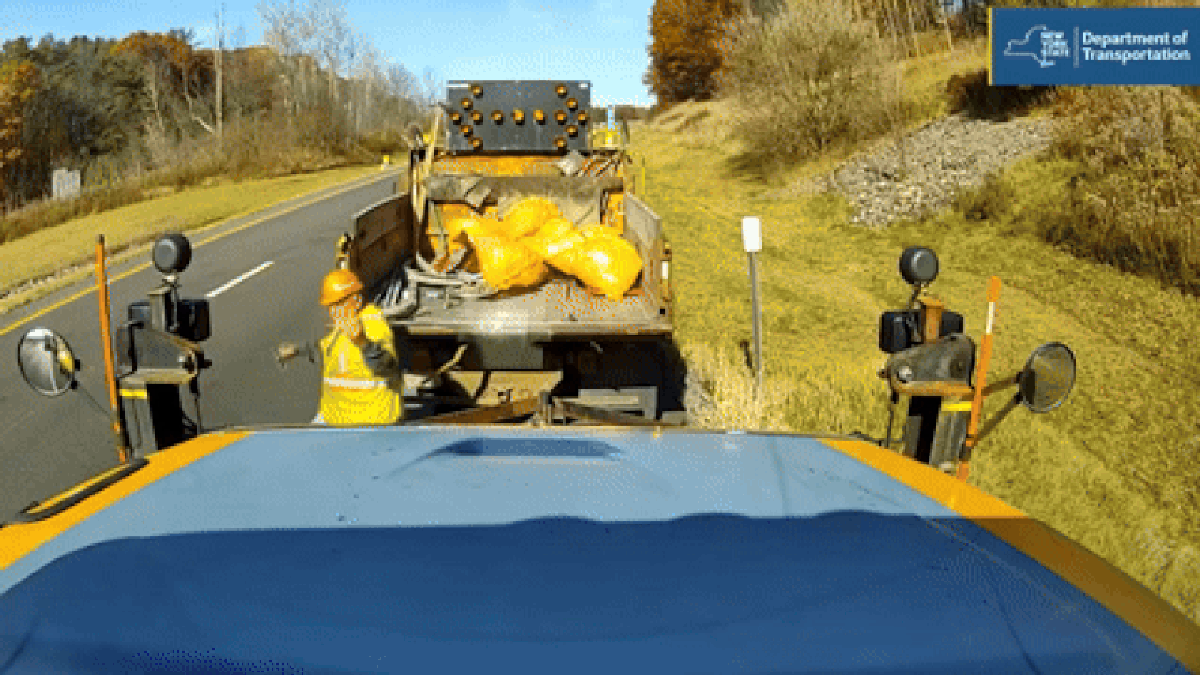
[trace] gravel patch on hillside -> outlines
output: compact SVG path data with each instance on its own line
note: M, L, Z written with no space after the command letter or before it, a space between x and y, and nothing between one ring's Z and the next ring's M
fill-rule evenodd
M797 184L786 191L793 195L834 191L842 193L857 208L851 222L879 228L898 219L915 219L948 206L959 189L977 186L990 174L1017 160L1046 148L1051 143L1054 120L1047 118L1019 118L1003 122L973 119L957 114L938 119L906 135L900 143L886 141L869 152L855 156L831 174Z

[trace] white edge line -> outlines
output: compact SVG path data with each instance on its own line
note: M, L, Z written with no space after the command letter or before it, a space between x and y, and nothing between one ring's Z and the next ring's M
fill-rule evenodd
M248 272L243 274L206 294L206 298L211 299L272 265L274 261L266 261Z

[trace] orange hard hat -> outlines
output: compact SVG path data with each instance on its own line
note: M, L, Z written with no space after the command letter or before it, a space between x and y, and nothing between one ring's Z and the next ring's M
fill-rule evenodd
M348 269L339 268L331 271L324 277L319 301L321 305L328 306L338 303L349 296L362 290L363 285L356 275Z

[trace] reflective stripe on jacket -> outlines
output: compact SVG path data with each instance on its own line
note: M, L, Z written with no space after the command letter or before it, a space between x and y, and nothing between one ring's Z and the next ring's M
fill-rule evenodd
M392 424L403 418L403 407L400 393L402 378L398 368L391 374L377 374L372 371L361 349L342 334L335 332L321 339L320 348L323 364L320 415L327 425ZM378 307L368 303L359 314L367 340L380 346L395 362L397 355L393 333Z

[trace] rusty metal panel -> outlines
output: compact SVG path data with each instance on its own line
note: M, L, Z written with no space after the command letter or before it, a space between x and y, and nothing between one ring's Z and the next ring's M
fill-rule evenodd
M492 405L521 399L536 398L540 393L552 391L559 383L563 376L561 371L461 371L451 370L444 375L460 387L480 405Z
M569 418L578 419L588 423L604 425L658 427L666 426L665 423L654 419L586 405L560 399L554 401L555 412Z
M423 425L438 424L460 425L481 424L493 424L535 413L541 409L541 401L535 398L503 403L496 405L446 413L413 421L411 424Z
M624 222L623 237L632 243L643 261L641 286L645 294L649 296L656 305L663 306L664 302L662 271L662 263L665 257L665 241L661 218L636 196L631 194L625 194L622 199L624 214Z
M350 253L350 269L356 273L368 289L375 287L395 273L402 263L405 253L413 247L413 215L410 197L406 194L397 194L368 207L354 215L354 238Z

